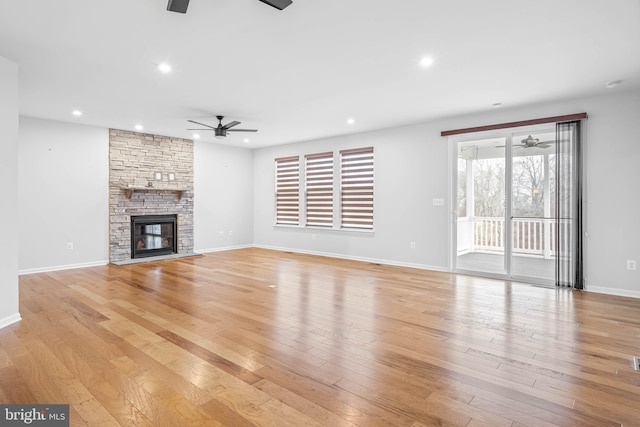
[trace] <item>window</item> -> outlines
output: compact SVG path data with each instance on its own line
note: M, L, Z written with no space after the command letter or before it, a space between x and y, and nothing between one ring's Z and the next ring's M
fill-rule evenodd
M340 183L341 195L341 202L340 206L341 216L341 227L346 228L373 229L373 201L374 179L374 166L373 147L371 147L341 151L341 179Z
M333 161L333 152L325 152L305 156L305 174L306 204L306 226L320 226L333 227L333 176L334 172Z
M457 183L458 187L457 196L457 218L463 218L467 217L467 167L468 159L458 157L458 178Z
M275 158L276 225L323 227L332 229L343 228L373 230L374 152L373 147L341 150L339 170L333 152L324 152L305 155L302 167L299 156ZM304 200L301 206L300 194L302 188L304 192ZM339 179L340 193L334 188ZM334 213L336 219L339 214L339 220L334 220ZM339 212L335 209L339 204Z
M292 156L275 159L276 175L276 224L299 225L299 189L300 181L299 160L299 156Z

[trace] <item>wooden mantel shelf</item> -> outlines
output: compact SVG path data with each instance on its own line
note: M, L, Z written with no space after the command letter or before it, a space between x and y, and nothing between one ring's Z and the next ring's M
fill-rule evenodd
M126 199L131 199L132 194L137 191L141 192L148 191L173 192L176 193L178 200L181 200L184 191L188 191L186 189L169 187L141 186L126 186L121 188L125 191Z

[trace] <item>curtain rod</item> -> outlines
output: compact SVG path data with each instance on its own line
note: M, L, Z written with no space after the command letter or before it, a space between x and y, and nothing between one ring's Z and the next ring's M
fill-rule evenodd
M513 122L481 126L469 128L442 131L440 136L449 136L477 132L501 129L550 123L559 122L587 119L588 117L586 112L574 114L550 117Z

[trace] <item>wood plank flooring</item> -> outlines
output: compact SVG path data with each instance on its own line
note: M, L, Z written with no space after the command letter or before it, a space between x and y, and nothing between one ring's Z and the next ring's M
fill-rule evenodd
M365 426L640 426L640 374L632 369L631 357L640 353L640 300L530 286L480 278L258 249L243 249L184 259L125 266L106 266L29 275L20 277L21 322L0 330L0 402L5 403L70 403L72 426Z

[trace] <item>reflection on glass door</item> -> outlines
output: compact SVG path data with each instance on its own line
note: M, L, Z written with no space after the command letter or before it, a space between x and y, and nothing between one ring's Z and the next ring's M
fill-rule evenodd
M480 139L457 143L457 210L456 214L457 242L456 267L461 270L503 275L507 273L505 258L505 183L506 169L505 150L507 138Z
M557 227L555 209L555 130L545 132L514 134L512 139L511 158L511 241L512 245L511 256L511 276L538 279L545 281L553 281L555 276L554 247Z

